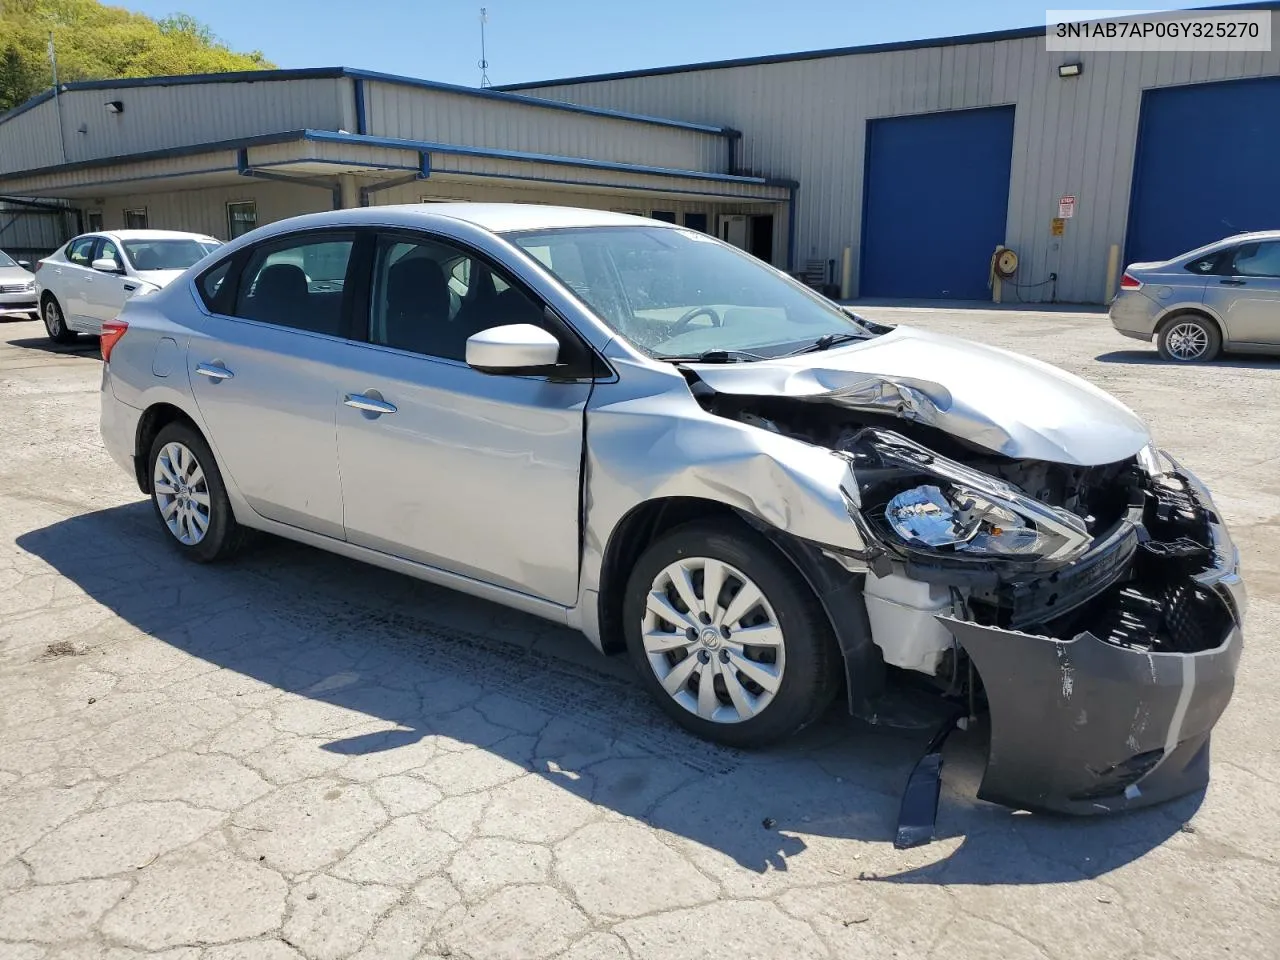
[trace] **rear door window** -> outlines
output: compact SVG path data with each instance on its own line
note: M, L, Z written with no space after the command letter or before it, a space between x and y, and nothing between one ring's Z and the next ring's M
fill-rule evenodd
M1234 254L1230 272L1236 276L1280 278L1280 241L1270 241L1244 244Z
M76 239L68 248L67 257L68 261L77 265L87 267L91 264L93 250L98 238L93 236Z
M324 234L273 242L258 248L251 254L240 279L233 316L333 336L342 336L343 301L355 234Z

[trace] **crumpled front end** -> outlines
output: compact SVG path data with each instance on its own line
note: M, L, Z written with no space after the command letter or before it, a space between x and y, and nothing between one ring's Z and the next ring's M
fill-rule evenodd
M1246 599L1235 548L1205 488L1193 475L1178 467L1155 479L1137 531L1141 540L1125 576L1062 622L1052 621L1024 631L940 618L977 668L989 710L991 739L988 763L979 792L981 798L1015 807L1078 814L1111 812L1154 804L1199 790L1208 783L1210 732L1230 700L1241 649ZM1178 533L1173 541L1153 538L1157 536ZM1187 535L1198 529L1206 543Z
M911 668L938 676L977 672L968 696L986 705L990 723L990 754L979 797L1021 808L1090 815L1147 805L1196 791L1208 782L1208 736L1232 696L1246 602L1236 550L1206 488L1191 473L1151 450L1118 467L1071 503L1077 513L1023 495L1020 488L940 456L891 432L865 431L851 448L861 496L856 515L868 539L886 550L868 578L867 603L875 638L890 659L904 649L893 632L914 612ZM900 586L910 583L946 586L944 601L924 612ZM932 635L919 622L920 613L932 612ZM920 648L934 651L933 661L920 661Z

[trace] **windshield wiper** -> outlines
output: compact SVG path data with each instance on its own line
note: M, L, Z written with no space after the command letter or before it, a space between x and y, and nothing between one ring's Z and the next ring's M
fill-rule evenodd
M658 358L668 362L726 363L772 359L762 355L740 350L712 349L693 356L663 356Z
M867 338L864 334L852 333L829 333L821 336L811 343L801 348L781 355L783 357L787 357L826 350L835 345L855 340L863 340Z

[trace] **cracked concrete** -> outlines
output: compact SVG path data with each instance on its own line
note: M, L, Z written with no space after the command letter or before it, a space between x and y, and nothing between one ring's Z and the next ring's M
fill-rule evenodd
M1213 780L1207 793L1129 816L1085 821L1020 815L973 799L984 756L978 733L949 743L938 842L906 853L891 848L899 790L922 745L920 736L873 734L836 712L791 743L757 755L715 747L676 731L637 689L625 661L600 659L581 636L500 608L287 543L266 541L234 565L200 568L175 559L131 481L106 457L97 435L99 365L92 344L49 350L36 323L0 324L0 722L0 960L323 960L755 958L1027 958L1065 960L1274 956L1280 937L1280 666L1280 556L1270 547L1280 523L1279 360L1230 360L1205 367L1171 368L1115 336L1100 315L866 307L867 315L970 336L1062 365L1117 393L1212 487L1243 551L1253 604L1235 700L1215 734Z

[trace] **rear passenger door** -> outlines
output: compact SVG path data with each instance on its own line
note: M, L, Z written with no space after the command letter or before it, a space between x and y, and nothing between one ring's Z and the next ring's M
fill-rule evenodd
M254 511L268 519L335 538L345 536L335 437L338 392L348 380L341 375L352 345L346 335L352 291L347 279L355 274L362 247L357 232L304 232L265 242L237 255L227 275L220 278L215 266L196 281L211 315L194 330L186 356L192 390L219 462Z

